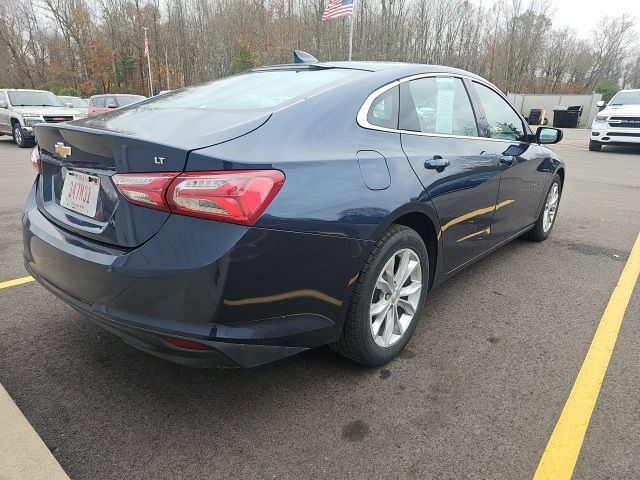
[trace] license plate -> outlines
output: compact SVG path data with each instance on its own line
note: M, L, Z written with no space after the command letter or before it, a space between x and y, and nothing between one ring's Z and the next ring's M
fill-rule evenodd
M94 217L96 212L97 203L100 187L100 179L99 177L72 171L67 171L64 182L60 202L61 206L90 217Z

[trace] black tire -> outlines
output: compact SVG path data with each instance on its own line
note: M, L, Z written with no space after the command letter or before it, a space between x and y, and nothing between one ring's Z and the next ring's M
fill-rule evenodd
M601 151L602 147L602 144L599 142L594 141L590 141L589 144L589 151Z
M429 258L427 249L420 235L414 230L405 226L393 224L379 237L371 251L365 264L359 275L351 297L342 332L338 341L330 345L332 349L341 355L367 366L377 366L385 364L394 358L404 347L412 336L423 310L429 279ZM413 250L419 258L422 272L422 288L418 305L410 324L399 340L394 344L388 347L381 347L375 343L371 330L369 310L377 279L388 260L399 251L406 248Z
M557 214L562 195L562 182L559 175L555 173L548 190L545 195L545 199L534 227L523 235L523 237L536 242L541 242L547 239L550 235L555 225L555 222L557 218ZM545 207L550 193L554 187L554 185L558 185L558 193L559 197L556 209L556 213L549 229L545 232L544 224Z
M21 127L19 122L14 122L12 130L13 139L17 146L21 148L27 148L29 145L29 143L22 133Z

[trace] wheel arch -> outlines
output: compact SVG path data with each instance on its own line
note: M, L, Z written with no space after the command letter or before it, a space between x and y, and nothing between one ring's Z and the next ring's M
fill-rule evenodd
M440 227L439 218L436 211L431 202L415 202L406 204L390 213L378 227L375 232L373 239L377 238L392 224L398 224L406 226L415 230L423 239L429 255L429 290L433 286L436 276L437 267L441 264L441 250L437 233Z
M564 167L560 167L556 170L555 174L556 172L559 176L561 180L561 187L565 186L564 185L565 179L565 171Z
M424 242L429 255L429 283L428 290L432 288L435 278L436 268L438 264L438 255L439 253L437 231L435 225L429 216L423 212L419 211L412 211L404 214L395 219L392 223L406 226L413 229L420 235Z

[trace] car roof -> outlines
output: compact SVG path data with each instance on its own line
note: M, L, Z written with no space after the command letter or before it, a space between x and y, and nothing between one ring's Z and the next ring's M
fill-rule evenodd
M298 63L267 66L252 69L252 71L260 71L280 69L286 69L315 68L319 69L326 68L335 68L357 70L383 74L385 76L395 76L399 78L413 75L435 73L447 73L461 75L489 83L486 79L467 71L453 67L437 65L396 62L368 61L336 61L332 62Z
M23 92L21 91L30 92L42 92L51 93L51 92L47 90L33 89L16 89L7 88L3 89L0 89L0 91L11 92L16 91Z
M116 94L112 94L106 93L108 94L99 94L91 96L90 98L105 97L105 96L112 97L125 96L129 96L144 97L143 95L135 94L124 94L120 93Z
M430 74L449 74L461 76L471 79L490 86L500 93L500 89L486 79L468 71L452 67L439 65L396 62L366 61L336 61L332 62L298 63L268 66L252 69L249 71L264 71L286 69L301 69L305 68L314 69L327 69L331 68L355 70L367 72L371 72L371 76L363 75L370 78L376 77L381 85L397 80L415 75ZM354 78L352 82L357 83L366 79L361 78Z

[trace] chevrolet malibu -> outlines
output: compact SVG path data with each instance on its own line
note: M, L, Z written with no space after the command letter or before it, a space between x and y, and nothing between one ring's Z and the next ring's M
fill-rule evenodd
M557 215L565 174L564 165L546 145L560 141L561 131L543 126L534 133L495 86L470 72L439 66L384 63L327 63L311 62L254 69L236 76L172 92L98 116L63 124L42 124L35 127L38 143L30 157L38 173L25 207L23 219L25 265L30 274L48 290L99 325L142 351L190 366L251 367L327 344L340 354L364 365L381 365L393 359L409 341L428 301L428 292L460 270L519 236L542 242L550 235Z

